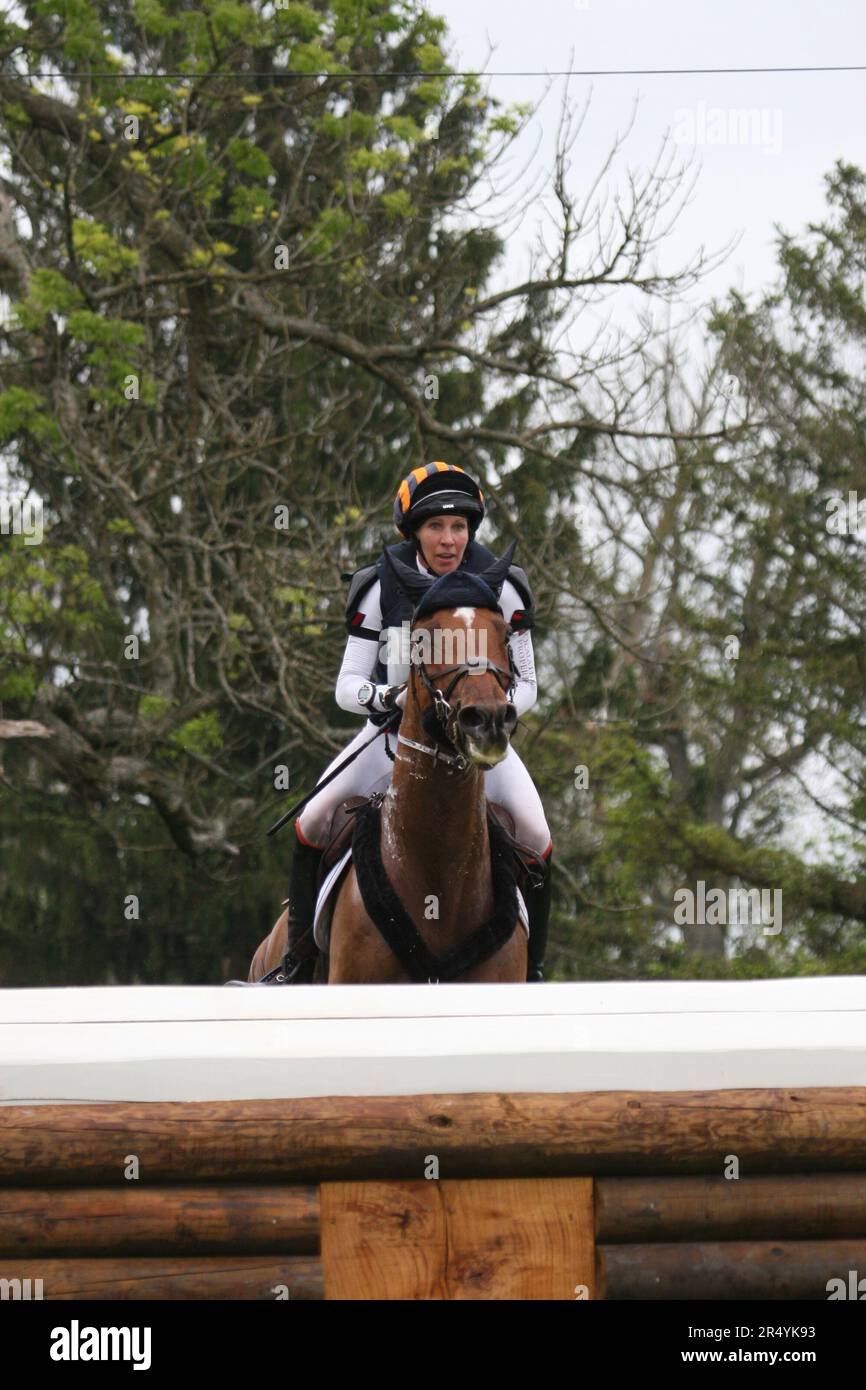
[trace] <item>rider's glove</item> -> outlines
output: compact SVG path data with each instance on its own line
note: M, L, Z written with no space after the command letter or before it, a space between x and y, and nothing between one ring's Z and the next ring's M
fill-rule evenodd
M392 686L380 685L376 686L376 692L372 703L374 708L379 712L391 712L397 705L401 708L405 707L406 691L406 683Z

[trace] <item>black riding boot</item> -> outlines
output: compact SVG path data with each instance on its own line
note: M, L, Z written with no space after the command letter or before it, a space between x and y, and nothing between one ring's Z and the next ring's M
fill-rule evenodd
M288 947L283 966L286 983L311 983L317 954L312 930L317 891L317 877L323 849L305 843L296 836L296 840L290 882L288 929Z
M529 930L527 982L544 982L543 965L547 944L548 928L551 900L551 854L547 860L547 866L542 883L536 887L529 885L523 890L529 918Z

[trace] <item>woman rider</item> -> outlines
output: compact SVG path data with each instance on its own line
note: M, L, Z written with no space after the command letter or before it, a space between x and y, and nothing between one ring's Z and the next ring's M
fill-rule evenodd
M401 634L403 623L411 617L413 606L383 553L377 562L356 572L350 585L346 616L348 638L335 692L339 707L354 713L368 712L362 730L324 772L322 777L371 736L405 700L409 666L399 664L400 643L389 639L389 628ZM395 525L406 540L388 548L399 560L435 577L460 569L480 573L497 558L473 538L485 512L482 490L462 468L439 461L417 468L400 484L394 506ZM296 837L290 887L287 953L283 973L288 983L311 979L316 953L311 927L315 905L317 872L334 812L347 797L383 790L390 780L391 766L383 737L375 740L339 775L309 801L295 822ZM505 806L514 818L516 839L544 857L549 867L541 884L524 890L530 921L528 980L541 981L550 904L550 864L552 841L539 795L515 748L510 745L505 759L485 773L487 798ZM513 702L519 716L534 705L537 692L531 635L532 597L523 569L513 564L499 594L500 609L509 627L508 642L517 679ZM381 656L387 640L387 667Z

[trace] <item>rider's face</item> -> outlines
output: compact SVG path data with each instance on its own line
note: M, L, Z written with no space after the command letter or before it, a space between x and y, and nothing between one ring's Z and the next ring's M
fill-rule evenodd
M429 518L418 528L416 533L424 561L435 574L442 575L458 568L469 540L468 522L464 517L456 515L442 515Z

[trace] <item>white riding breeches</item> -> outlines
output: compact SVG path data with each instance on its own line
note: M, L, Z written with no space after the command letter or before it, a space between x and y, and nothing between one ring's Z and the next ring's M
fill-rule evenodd
M381 735L340 774L308 802L296 822L305 843L324 847L334 813L341 802L354 795L369 795L385 789L389 783L393 765L385 750L385 735ZM540 854L547 852L551 838L540 797L533 781L513 746L509 745L506 757L494 768L484 773L487 798L503 805L514 817L516 838ZM359 732L323 772L320 781L338 764L374 735L377 726L368 720ZM391 734L388 739L393 753L397 739Z
M372 742L346 769L310 800L297 819L297 824L304 842L324 848L334 813L341 802L352 796L369 795L386 788L390 780L392 764L385 751L385 734ZM319 782L341 762L376 733L377 726L370 721L366 721L359 732L322 773ZM395 745L395 735L388 736L392 753Z

